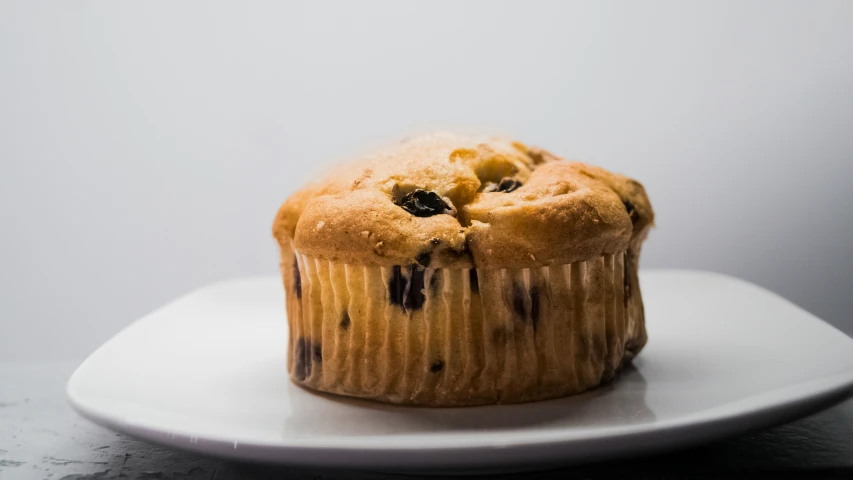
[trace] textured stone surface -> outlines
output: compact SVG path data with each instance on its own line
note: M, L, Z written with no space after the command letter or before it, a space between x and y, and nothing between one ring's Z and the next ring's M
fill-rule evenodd
M173 480L286 479L306 480L325 479L401 479L407 476L366 472L328 471L250 465L207 458L140 442L101 428L79 417L68 405L64 396L65 381L75 366L71 364L26 364L0 363L0 480L63 480L106 479ZM662 479L677 478L750 478L763 475L769 478L853 478L853 400L832 409L796 422L765 431L684 451L621 461L611 461L538 473L535 478L601 479L620 478ZM526 479L530 473L486 476L480 478Z

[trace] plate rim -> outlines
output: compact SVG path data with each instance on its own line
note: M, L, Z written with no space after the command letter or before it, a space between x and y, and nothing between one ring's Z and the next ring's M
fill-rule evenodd
M522 460L500 454L505 449L525 449L547 447L550 451L564 449L563 464L578 456L590 460L634 453L644 453L690 446L767 427L806 416L837 404L853 395L853 373L841 373L830 376L837 382L818 391L808 391L808 386L817 383L826 383L830 378L815 379L777 389L701 412L704 418L696 419L689 415L661 423L601 428L596 435L558 435L566 431L556 431L551 435L541 433L527 441L511 441L471 442L467 445L455 445L445 440L443 445L377 444L330 444L324 439L341 437L319 437L300 444L304 439L280 443L233 440L158 429L100 413L87 407L69 394L69 400L73 408L83 417L106 428L146 441L187 451L237 460L261 461L265 463L363 467L379 465L396 468L412 467L412 461L405 457L416 457L419 461L432 463L446 454L471 455L464 463L451 461L431 465L438 469L449 466L512 465ZM757 398L779 396L782 391L796 389L801 393L782 401L759 403L750 407L717 416L710 412L737 404L755 402ZM600 444L606 441L614 443L611 451L569 453L572 446ZM403 458L384 457L379 461L375 454L403 455ZM631 448L618 447L641 439L645 442L633 444ZM476 453L490 458L474 458Z
M387 437L370 437L326 435L308 438L285 438L275 442L224 438L213 435L199 435L177 429L166 430L103 412L91 406L75 392L75 385L86 368L113 339L158 312L188 297L208 289L234 283L271 278L271 276L252 276L231 279L206 285L180 296L123 328L87 357L70 376L65 388L67 399L75 411L92 422L133 437L180 449L234 459L279 463L308 464L319 462L322 454L324 465L354 466L387 465L410 466L411 461L391 458L378 462L374 455L355 456L351 454L384 452L406 457L416 455L422 461L450 453L455 457L486 452L497 453L492 460L475 462L471 457L467 463L517 463L499 453L503 449L528 449L546 447L550 450L610 441L614 447L644 439L629 450L638 452L690 445L770 426L784 421L793 420L836 404L853 395L853 371L841 371L762 392L707 409L659 422L611 426L592 429L561 429L534 432L503 432L499 436L472 432L457 432L450 436L433 433L399 434L391 436L408 442L389 442ZM673 269L654 269L660 272L722 277L765 292L808 315L811 320L821 323L853 342L845 333L782 297L748 281L715 272ZM625 454L625 448L616 448L606 456ZM340 454L332 461L327 456L332 453ZM572 455L564 455L561 461L569 460Z

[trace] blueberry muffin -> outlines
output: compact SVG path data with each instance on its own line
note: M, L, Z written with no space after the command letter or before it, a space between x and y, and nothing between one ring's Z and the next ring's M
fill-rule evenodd
M572 395L608 382L647 342L637 271L641 245L653 223L653 211L641 183L587 164L562 160L547 151L504 139L435 134L414 138L335 170L331 175L294 193L280 208L272 230L279 247L289 326L288 370L293 381L315 390L387 402L432 406L463 406L525 402Z

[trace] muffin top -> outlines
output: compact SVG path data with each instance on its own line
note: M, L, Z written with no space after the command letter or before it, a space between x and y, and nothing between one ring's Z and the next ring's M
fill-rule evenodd
M289 197L279 210L273 226L273 235L282 247L290 246L303 255L349 264L387 266L416 264L425 267L460 268L520 268L570 263L638 248L653 223L654 213L641 183L588 164L566 161L546 151L502 138L470 137L441 133L410 138L395 146L340 167L318 182L308 184Z

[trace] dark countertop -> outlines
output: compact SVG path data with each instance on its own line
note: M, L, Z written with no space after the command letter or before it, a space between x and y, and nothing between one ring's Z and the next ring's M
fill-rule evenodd
M325 471L252 465L208 458L147 444L96 426L77 415L66 402L64 392L65 382L76 365L68 363L42 364L0 363L0 480L50 479L55 480L127 478L134 479L226 480L231 479L402 479L404 475L345 471ZM536 474L537 478L603 479L616 478L662 479L667 478L751 478L758 476L776 478L853 478L853 399L826 411L786 425L740 437L678 452L553 470ZM480 478L522 478L531 474L506 474Z

